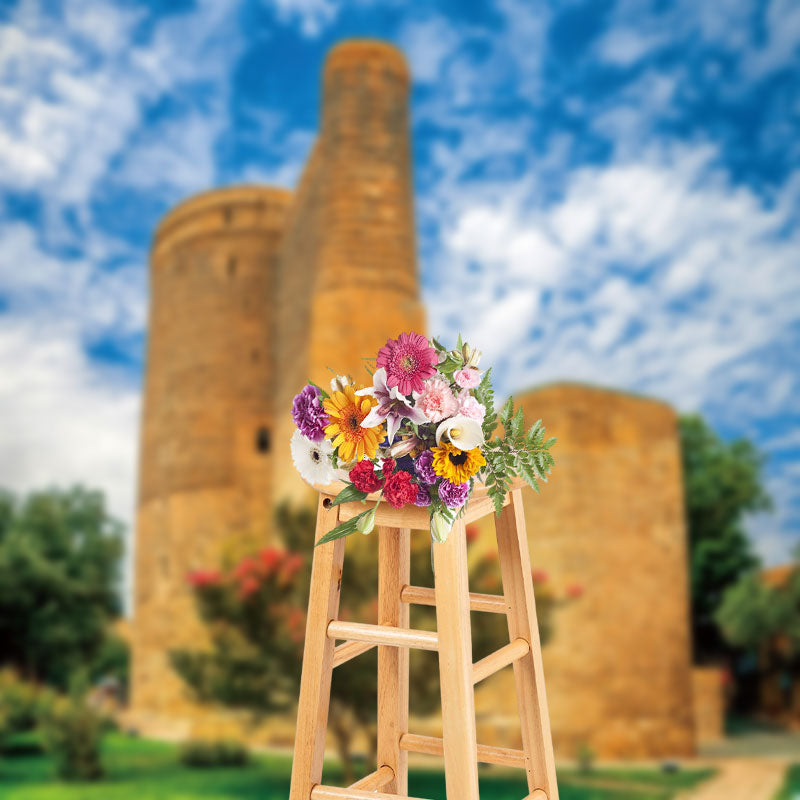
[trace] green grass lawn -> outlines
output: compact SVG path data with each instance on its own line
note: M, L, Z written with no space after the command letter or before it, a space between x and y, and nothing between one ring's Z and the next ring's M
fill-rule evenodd
M800 763L790 767L787 773L784 785L774 800L796 800L800 795Z
M0 758L0 799L10 800L287 800L291 759L278 756L256 756L247 767L229 768L190 769L178 763L176 746L112 734L105 740L104 759L107 774L104 780L93 783L63 783L54 779L52 761L37 748L35 739L23 739L14 750ZM710 773L694 770L668 775L652 770L598 770L586 776L565 770L559 778L561 800L669 800L677 790L698 782ZM481 776L481 800L521 800L527 793L525 782L518 773L487 769ZM413 796L441 800L445 797L443 774L435 771L414 770L410 776L409 792ZM324 781L337 785L342 783L335 765L327 765Z

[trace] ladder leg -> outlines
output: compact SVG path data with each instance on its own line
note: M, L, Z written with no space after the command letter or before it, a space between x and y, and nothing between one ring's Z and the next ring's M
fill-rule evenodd
M314 550L296 730L296 734L289 800L309 800L313 786L321 782L333 663L334 641L326 636L328 623L337 617L338 612L345 541L343 537ZM338 507L325 508L325 495L320 495L316 527L315 541L336 526L338 519Z
M401 736L408 732L409 674L409 649L405 647L378 646L377 767L390 766L396 776L382 791L391 794L408 795L408 753L399 747ZM378 624L404 628L409 628L409 605L400 600L401 589L410 583L410 529L382 527L378 529L379 545Z
M509 632L512 641L516 638L523 638L530 643L529 653L513 664L529 790L534 795L536 790L544 791L548 800L558 800L558 794L549 717L545 689L540 641L538 629L530 561L521 494L521 489L512 491L512 499L496 520L496 527L500 565L508 614Z
M435 595L438 635L443 731L443 743L447 798L451 800L479 800L475 711L472 675L472 655L466 534L464 524L462 520L456 522L446 542L433 544L435 575Z

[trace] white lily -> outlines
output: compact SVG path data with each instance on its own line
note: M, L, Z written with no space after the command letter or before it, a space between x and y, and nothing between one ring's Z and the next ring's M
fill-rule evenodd
M368 535L373 531L375 524L375 516L376 508L373 508L360 516L356 523L356 529L364 535Z
M439 543L445 543L452 529L452 524L444 517L440 513L436 512L430 517L430 531L432 539Z
M345 386L351 385L351 381L348 376L342 375L337 375L330 381L331 391L333 392L340 391L344 391Z
M388 387L386 370L382 367L373 374L373 386L358 390L355 394L359 396L369 395L375 397L378 402L360 424L363 428L369 428L376 427L385 421L387 425L387 437L391 446L403 420L408 419L415 424L422 424L428 420L422 411L411 405L409 399L400 393L397 387Z
M436 431L436 444L440 445L442 438L446 435L450 443L461 450L467 451L484 444L484 438L481 425L475 420L462 415L456 415L440 423Z
M413 435L411 435L392 445L390 449L390 454L392 458L400 458L411 453L413 450L421 444L420 439Z

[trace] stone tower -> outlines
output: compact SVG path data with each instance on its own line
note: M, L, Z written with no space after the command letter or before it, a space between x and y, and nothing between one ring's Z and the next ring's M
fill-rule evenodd
M196 643L201 633L186 582L187 571L216 564L226 548L249 537L264 541L270 521L274 431L273 307L269 302L275 280L277 250L291 197L288 191L256 187L242 187L214 191L194 197L171 211L158 226L151 251L149 337L141 441L136 553L136 579L132 699L134 707L155 716L171 716L187 710L184 687L168 665L168 649Z
M290 464L291 398L311 378L321 383L329 381L328 365L367 382L362 357L375 354L386 339L406 330L424 331L415 246L408 104L409 72L399 50L380 42L359 40L342 43L331 51L324 70L321 130L296 193L262 187L218 189L187 200L167 215L156 232L151 257L151 306L142 435L137 541L132 702L135 722L143 731L181 735L197 729L205 716L187 701L185 688L169 666L169 650L203 640L186 581L187 571L216 565L226 551L269 540L275 504L284 497L303 499L308 491Z
M280 441L288 441L293 429L289 411L292 397L309 378L324 386L332 378L328 367L350 375L358 382L369 381L362 358L374 355L387 339L407 330L425 331L425 314L420 300L415 238L408 103L409 73L402 53L386 43L368 40L352 40L332 48L324 69L320 133L299 185L282 246L278 310L279 337L276 358L279 378L277 435ZM304 489L293 468L279 469L279 493L296 497Z
M528 420L544 419L549 433L559 438L553 452L557 462L553 477L538 496L526 491L526 518L534 567L546 570L559 594L572 584L583 586L584 594L556 613L555 634L544 650L548 695L556 751L562 759L574 757L581 744L589 744L600 757L649 758L692 754L694 746L686 542L679 443L675 413L668 405L647 398L574 384L559 384L533 391L519 398Z

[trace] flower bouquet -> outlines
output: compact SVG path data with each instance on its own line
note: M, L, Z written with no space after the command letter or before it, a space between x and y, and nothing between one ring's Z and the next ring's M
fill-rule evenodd
M295 466L306 481L319 487L340 479L347 484L334 499L333 504L365 500L372 492L398 510L408 504L430 508L430 529L432 540L444 543L456 519L463 513L477 480L482 482L499 515L513 479L519 476L538 491L538 480L545 480L554 462L550 450L555 438L547 439L540 419L526 432L522 409L514 410L513 398L509 398L499 413L495 412L491 373L478 370L481 354L458 338L457 348L449 351L435 339L411 332L387 341L377 354L371 386L356 387L348 377L335 376L328 391L310 382L293 400L292 416L297 427L290 444ZM327 532L318 545L358 531L367 535L375 526L375 506Z

